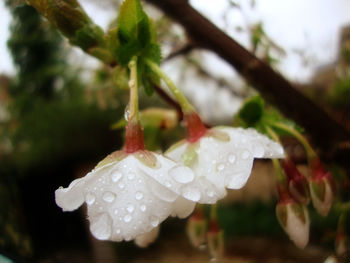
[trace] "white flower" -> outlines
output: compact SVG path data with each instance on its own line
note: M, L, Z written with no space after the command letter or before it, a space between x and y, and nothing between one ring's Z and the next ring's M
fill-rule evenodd
M185 166L179 165L173 161L161 155L147 151L139 151L129 154L118 150L99 163L95 169L82 178L74 180L67 188L60 188L56 190L56 203L65 211L75 210L86 201L91 232L97 239L118 241L125 240L131 240L151 231L156 227L172 213L187 216L192 210L192 202L189 210L175 206L174 201L182 198L195 201L190 195L186 195L187 191L187 185L194 180L194 175L191 169Z
M196 200L200 203L215 203L218 199L223 198L226 194L225 188L234 189L238 189L243 187L249 178L253 164L254 158L281 158L285 155L281 145L271 140L253 129L248 129L225 127L216 127L209 130L197 141L193 143L186 140L181 141L168 150L165 155L172 159L189 167L195 172L196 179L187 186L198 190L190 193L197 196Z

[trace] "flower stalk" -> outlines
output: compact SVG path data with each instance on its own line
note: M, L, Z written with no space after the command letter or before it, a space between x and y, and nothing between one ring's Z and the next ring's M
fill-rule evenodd
M135 152L139 150L144 150L145 148L143 132L142 127L140 123L139 116L138 93L138 88L137 65L137 58L136 56L132 58L129 64L130 74L129 86L130 90L130 98L128 119L128 123L126 127L126 152L131 153Z

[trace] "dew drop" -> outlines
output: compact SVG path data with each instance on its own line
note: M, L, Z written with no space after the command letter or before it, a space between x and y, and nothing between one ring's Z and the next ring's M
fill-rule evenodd
M120 234L121 232L120 228L119 230L118 228L116 231L116 234Z
M115 200L116 196L114 193L110 192L106 192L102 195L104 196L102 197L105 202L111 203Z
M135 199L137 200L141 200L143 197L143 193L139 191L139 193L138 191L135 195Z
M88 205L92 205L95 201L96 199L95 195L91 193L87 193L85 197L85 200Z
M144 212L145 212L147 208L146 205L141 205L140 208L141 211Z
M250 152L246 150L242 153L242 159L248 159L250 155Z
M159 224L159 218L155 216L151 216L150 218L151 224L153 227L157 227Z
M115 208L114 213L116 216L119 212L119 210L117 209L116 210Z
M126 209L127 209L128 212L131 213L134 211L134 206L132 204L128 204Z
M264 156L265 152L264 148L261 146L256 146L254 149L254 153L255 157L260 158Z
M120 189L124 189L125 187L124 183L120 182L118 185Z
M132 220L132 216L130 215L125 215L124 217L124 221L127 223L131 221Z
M214 197L214 191L210 189L209 188L206 192L209 197Z
M195 202L199 201L201 197L201 193L200 192L197 188L191 187L187 187L183 189L183 195L185 198Z
M130 116L130 105L128 104L125 109L124 113L124 117L126 121L128 121Z
M170 181L166 181L165 184L166 187L169 188L172 186L171 182Z
M111 178L114 183L115 183L120 180L120 179L122 176L122 174L118 171L114 171L113 173L112 171Z
M230 154L228 157L229 164L230 163L232 164L235 163L236 159L236 156L234 154Z
M182 183L189 183L193 181L194 179L194 174L192 170L188 167L184 166L175 166L169 171L169 175L177 181L177 182Z
M129 175L128 173L128 178L129 180L133 180L135 178L135 174L131 173Z
M216 166L217 171L221 171L224 170L225 166L225 165L221 163Z

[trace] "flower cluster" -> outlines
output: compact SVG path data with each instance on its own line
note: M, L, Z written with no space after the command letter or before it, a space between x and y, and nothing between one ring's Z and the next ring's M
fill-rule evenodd
M65 211L75 210L85 202L87 206L91 232L97 239L118 241L135 239L142 244L142 237L148 233L154 233L155 228L170 215L177 216L181 218L187 217L194 209L196 203L213 204L226 195L226 188L233 189L238 189L244 186L250 174L254 158L272 158L283 157L283 150L280 145L251 129L246 130L239 128L219 127L206 130L196 141L185 140L169 149L165 156L157 153L144 150L142 140L142 130L133 128L127 127L127 141L126 150L117 151L108 156L97 165L95 169L82 178L74 180L67 188L60 188L56 190L56 203Z

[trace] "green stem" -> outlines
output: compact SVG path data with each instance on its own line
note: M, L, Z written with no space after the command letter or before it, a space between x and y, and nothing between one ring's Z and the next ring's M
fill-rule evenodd
M296 130L284 124L274 122L270 125L276 128L280 129L288 133L293 136L302 144L306 151L309 162L310 161L318 157L316 153L308 142L303 135Z
M211 204L210 211L210 219L213 220L217 220L217 204L213 204L212 206Z
M127 121L132 121L136 123L140 122L139 121L139 115L138 94L138 87L137 66L137 58L135 55L129 63L130 75L129 85L130 89L130 95L129 112L130 110L129 116L129 120Z
M278 184L286 186L287 179L280 164L279 160L275 159L272 159L273 165L277 175L277 180ZM268 135L275 141L279 143L280 143L280 140L278 136L270 127L266 126L265 125L265 129Z
M145 60L146 63L156 75L164 81L169 88L172 94L173 94L180 105L182 110L184 114L188 114L196 111L195 110L194 108L187 99L182 93L176 86L172 80L165 74L157 64L150 60Z

